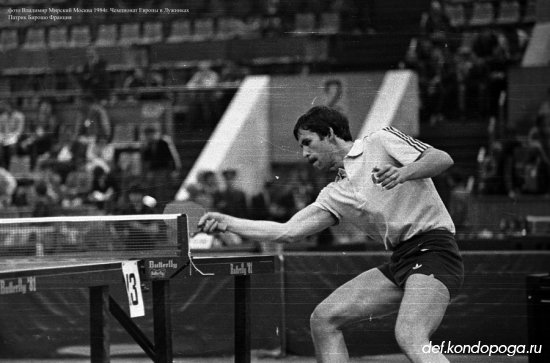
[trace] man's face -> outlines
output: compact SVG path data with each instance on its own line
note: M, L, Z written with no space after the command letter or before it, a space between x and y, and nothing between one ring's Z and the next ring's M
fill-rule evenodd
M317 133L308 130L300 129L298 133L298 142L302 150L303 157L316 168L320 170L336 170L337 168L335 160L335 146L330 142L329 137L325 137L321 138Z

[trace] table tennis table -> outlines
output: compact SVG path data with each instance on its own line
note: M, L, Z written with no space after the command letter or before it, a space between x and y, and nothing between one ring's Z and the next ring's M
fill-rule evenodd
M170 306L170 280L176 278L219 276L233 276L235 281L234 311L235 331L235 362L250 362L251 333L250 328L250 275L271 273L275 272L275 257L270 255L216 256L201 255L192 257L159 257L132 259L138 263L141 279L151 286L152 299L154 342L150 341L119 304L109 295L109 286L123 283L122 264L129 259L119 258L59 258L29 257L0 260L0 297L12 294L28 294L61 285L63 289L87 287L89 291L89 319L91 363L110 362L109 313L118 321L135 341L154 362L164 363L173 361L172 338L172 326Z

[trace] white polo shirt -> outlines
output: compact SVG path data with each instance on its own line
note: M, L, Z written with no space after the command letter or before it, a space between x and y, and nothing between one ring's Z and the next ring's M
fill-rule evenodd
M372 239L384 243L387 250L392 250L400 243L420 233L438 229L455 233L455 228L450 216L436 190L431 178L408 181L389 190L384 190L380 184L376 184L372 176L374 168L389 164L399 167L412 163L430 146L402 133L393 127L387 127L355 142L353 146L344 159L344 170L340 170L337 179L325 187L320 193L313 205L331 213L339 220L345 220L354 224Z

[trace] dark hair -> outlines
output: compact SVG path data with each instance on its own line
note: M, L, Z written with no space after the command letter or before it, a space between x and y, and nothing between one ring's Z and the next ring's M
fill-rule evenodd
M332 129L335 135L346 141L352 141L352 139L349 127L349 122L346 116L334 109L324 106L315 106L308 111L303 115L299 117L294 128L293 133L295 138L298 139L298 134L300 130L306 130L317 133L322 138L330 135L330 129Z

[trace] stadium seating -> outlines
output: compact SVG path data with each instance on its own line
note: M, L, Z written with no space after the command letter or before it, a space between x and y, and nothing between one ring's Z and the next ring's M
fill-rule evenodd
M499 14L496 20L496 24L514 24L520 22L520 6L518 1L503 1L500 5L500 9Z
M96 46L111 46L116 45L117 37L117 24L101 24L98 29L97 37L95 43Z
M143 26L143 36L141 40L142 43L147 44L158 43L162 42L163 38L163 31L161 22L146 22Z
M340 29L340 15L335 12L330 12L326 13L322 13L321 15L319 29L319 33L324 34L337 34Z
M49 28L48 46L53 49L58 48L63 48L68 46L67 35L68 31L66 26L60 26L62 27Z
M198 41L202 41L214 38L215 33L214 26L214 20L210 18L206 18L202 19L196 19L194 23L194 33L191 40Z
M77 48L80 47L85 47L89 45L91 41L90 28L85 25L81 26L74 26L72 29L69 43L69 47Z
M238 19L232 18L224 18L226 17L218 19L217 28L215 38L219 40L231 39L237 36L239 33Z
M165 40L169 43L176 43L190 40L192 37L191 21L187 20L178 20L171 23L170 36Z
M0 50L5 51L14 49L18 48L18 38L17 29L5 29L1 31L0 40Z
M316 21L314 13L296 13L295 16L295 25L294 30L296 35L309 35L315 31L316 27Z
M28 28L26 34L25 41L23 45L23 49L29 50L40 49L46 48L46 43L45 28Z
M523 22L527 22L528 23L537 21L536 20L536 8L537 0L527 0L527 2L525 6L525 10L523 18Z
M446 11L449 16L451 25L454 27L463 27L466 23L466 16L464 4L460 3L447 3L445 7Z
M471 26L483 26L490 25L495 21L494 7L491 2L473 2L472 15L469 24Z
M140 23L123 23L120 28L120 37L118 43L119 45L126 46L134 44L137 44L141 42L140 29Z

